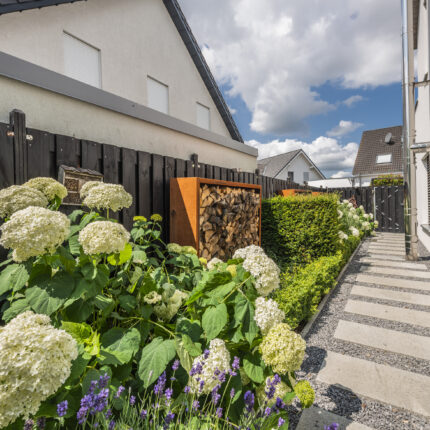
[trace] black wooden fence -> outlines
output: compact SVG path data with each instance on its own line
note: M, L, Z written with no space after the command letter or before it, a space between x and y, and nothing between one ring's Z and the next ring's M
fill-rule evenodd
M367 213L373 213L379 224L378 231L386 232L405 233L404 220L404 206L403 202L404 196L404 186L383 186L381 187L342 188L327 190L333 192L338 192L342 199L349 199L354 197L358 205L362 205Z
M257 173L247 173L202 163L198 161L198 157L195 153L189 161L111 145L78 139L73 137L54 134L44 131L26 128L24 113L15 110L10 113L10 124L0 123L0 189L15 184L21 184L31 178L39 176L49 176L57 179L60 165L94 170L103 174L105 182L122 184L128 192L133 195L133 205L118 216L127 228L131 227L133 216L138 214L145 216L157 213L163 216L164 223L163 227L164 237L168 239L169 199L169 179L175 177L193 177L193 176L262 185L263 198L271 197L283 189L305 188L295 183L258 175ZM65 208L66 212L71 208Z

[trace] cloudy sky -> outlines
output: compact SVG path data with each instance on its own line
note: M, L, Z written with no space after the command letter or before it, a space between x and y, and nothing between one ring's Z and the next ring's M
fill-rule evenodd
M246 142L259 149L260 159L302 147L327 176L342 177L350 174L363 130L386 127L401 124L401 31L400 0L179 0L183 10L230 108Z

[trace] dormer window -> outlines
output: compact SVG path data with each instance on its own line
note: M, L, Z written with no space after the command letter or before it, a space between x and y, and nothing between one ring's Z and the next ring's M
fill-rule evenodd
M377 156L376 161L377 164L390 163L392 162L392 154L382 154Z

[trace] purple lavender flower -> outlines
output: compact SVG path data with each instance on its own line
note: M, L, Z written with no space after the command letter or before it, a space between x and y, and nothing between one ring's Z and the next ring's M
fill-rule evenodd
M84 407L81 407L77 413L77 420L79 424L83 424L86 420L88 411L88 408Z
M57 403L57 413L59 417L62 417L66 415L68 408L68 401L66 400L62 402L61 401L58 405Z
M230 392L230 398L233 398L235 395L235 390L233 387Z
M98 412L102 412L107 406L108 405L109 389L105 388L104 388L95 396L94 400L93 409L91 412L93 415Z
M223 410L221 407L218 407L216 410L216 415L218 418L222 418Z
M332 423L332 424L328 426L324 426L324 430L338 430L339 428L339 424L337 423Z
M166 415L165 420L165 426L164 424L163 428L166 429L168 428L170 424L173 420L175 416L175 414L171 412L170 412Z
M112 410L110 409L108 409L105 414L105 418L107 419L111 417L112 415Z
M196 401L193 401L192 408L193 410L197 411L199 409L200 405L199 401L198 400L194 400Z
M98 381L96 380L92 380L90 384L90 386L88 390L87 394L92 395L97 387L98 387Z
M115 421L113 420L111 420L108 426L108 430L114 430L116 425Z
M202 380L201 379L199 385L199 389L200 393L202 391L205 384L206 383Z
M86 394L81 400L80 404L82 408L84 408L88 409L92 407L94 402L93 395L91 394Z
M147 410L142 410L140 414L141 419L146 419L147 417Z
M44 417L40 417L42 418L38 418L36 423L39 430L44 430L46 425L46 418Z
M125 387L121 385L118 388L118 389L115 395L115 398L119 398L124 391L125 391Z
M285 421L281 416L278 421L278 427L281 427L285 422Z
M171 388L167 388L165 391L165 396L167 400L170 400L173 394L173 389Z
M198 362L191 368L190 372L190 376L193 376L197 374L201 374L203 369L203 367L202 363Z
M218 392L218 391L221 387L218 383L214 388L211 393L212 401L213 404L216 405L217 405L221 397L221 396Z
M130 396L129 402L131 406L135 405L136 401L136 397L132 395L133 396Z
M108 374L106 373L102 376L100 376L98 383L98 388L101 389L106 388L108 384L110 378Z
M232 364L232 368L235 370L238 370L240 366L240 361L239 357L235 356Z
M179 367L180 363L181 362L177 359L176 359L173 364L172 366L172 370L175 371L177 371Z
M245 406L248 413L251 412L254 406L255 398L254 394L250 391L249 390L245 393L244 398Z
M226 378L226 374L225 372L221 372L218 378L218 379L221 383L225 382Z
M189 386L185 386L184 389L184 393L188 394L190 391L190 387Z
M266 407L264 413L265 416L270 416L271 412L272 414L272 409L270 407Z
M24 430L32 430L33 428L34 423L33 420L29 419L27 421L26 419L24 426Z
M203 355L204 359L207 359L208 358L210 353L209 349L205 349Z
M286 408L286 404L283 402L281 398L277 397L276 402L276 409L277 407L280 411L281 410Z
M154 393L157 395L162 395L163 392L165 387L166 381L166 372L163 372L158 379L157 383L154 388Z

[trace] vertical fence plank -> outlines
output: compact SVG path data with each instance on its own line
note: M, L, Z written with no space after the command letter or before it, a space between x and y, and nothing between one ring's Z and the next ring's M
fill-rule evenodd
M27 156L26 121L25 114L21 111L14 109L10 114L10 124L13 131L14 153L14 172L15 176L14 181L15 184L21 184L27 181L27 162L28 158Z
M51 160L50 157L50 149L51 145L55 140L54 135L37 130L28 129L28 133L33 136L33 140L29 141L27 146L28 166L28 179L41 176L49 176ZM56 170L56 175L59 173Z
M144 216L148 218L151 214L151 202L152 198L151 193L151 154L146 152L140 151L137 153L138 163L137 175L138 187L138 214Z
M186 177L194 177L195 175L195 171L193 163L191 160L187 160L186 163Z
M217 166L214 166L214 179L220 180L221 178L221 168Z
M175 160L176 164L176 177L185 177L186 168L186 164L185 160L177 159Z
M90 141L82 140L81 143L81 167L83 168L92 170L100 172L102 163L102 145L98 143Z
M7 135L9 128L7 124L0 123L0 185L0 189L8 187L15 183L14 166L14 145L13 138Z
M168 238L170 237L169 223L170 217L170 179L175 177L175 159L171 157L164 157L164 200L164 213L163 217L165 220L165 237Z
M137 156L136 151L131 149L126 148L122 148L122 176L121 181L126 191L130 193L133 197L133 202L130 208L126 208L122 210L124 224L127 229L131 229L133 222L133 218L136 214L136 208L138 205L139 196L137 192L137 183L136 172Z
M59 165L64 165L72 167L81 167L80 158L79 154L81 149L77 147L80 144L79 140L72 137L60 135L55 135L56 147L56 170L61 166Z
M163 232L167 231L166 230L166 223L164 199L164 159L162 155L152 154L152 213L160 214L163 218L163 224L162 222ZM165 234L162 238L166 239Z

